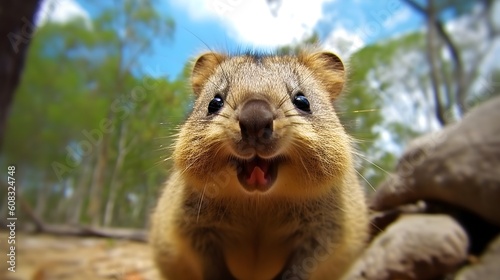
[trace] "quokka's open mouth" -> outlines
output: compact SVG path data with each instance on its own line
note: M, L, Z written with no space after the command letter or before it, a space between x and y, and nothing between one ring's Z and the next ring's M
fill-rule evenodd
M278 167L278 161L272 159L270 160L261 158L257 156L250 160L237 160L237 176L240 182L244 187L248 191L259 191L264 192L270 189L277 177Z

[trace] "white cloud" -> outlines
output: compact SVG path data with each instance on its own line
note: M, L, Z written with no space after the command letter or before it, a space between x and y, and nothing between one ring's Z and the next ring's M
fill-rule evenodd
M399 25L408 21L412 14L412 12L409 8L405 6L395 11L394 14L390 14L390 16L385 19L383 23L383 26L388 29L393 29L397 27Z
M361 36L354 33L340 26L332 30L325 40L324 39L323 47L327 50L331 51L339 55L346 60L350 55L364 46L365 44Z
M216 15L210 5L214 3L220 2L224 2L226 1L208 0L210 1L202 0L193 0L189 1L183 0L172 0L173 4L185 10L188 14L191 19L196 20L201 20L209 18L216 16Z
M315 26L324 15L323 4L335 0L287 1L283 0L279 9L275 9L275 16L271 11L265 1L237 0L198 0L194 1L174 0L175 4L185 9L194 20L198 20L210 18L215 19L219 21L228 28L229 34L242 43L260 47L271 47L288 44L299 41L311 35Z
M86 20L87 23L90 24L90 17L86 10L74 0L43 0L40 7L35 19L36 26L40 26L48 21L62 23L66 22L76 17L80 17Z

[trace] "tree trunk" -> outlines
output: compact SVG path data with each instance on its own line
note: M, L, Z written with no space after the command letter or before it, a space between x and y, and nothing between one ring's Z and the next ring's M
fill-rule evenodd
M34 16L38 8L40 0L2 0L0 3L0 35L2 39L0 45L0 82L0 120L0 151L2 146L9 109L23 69L26 53L34 31Z
M87 197L86 194L90 181L90 173L92 165L92 158L82 160L82 173L80 174L80 178L78 182L72 195L71 202L72 208L68 212L67 220L69 224L73 224L75 225L80 223L81 214L85 198Z
M67 222L70 210L74 208L75 206L73 203L75 188L76 180L75 175L67 178L63 181L63 187L57 196L58 197L57 202L56 218L53 222L57 221L57 223L63 223ZM71 192L71 196L67 195Z
M103 225L106 227L109 227L113 218L114 207L120 187L121 183L118 176L122 168L124 161L125 157L128 153L128 150L126 146L127 126L126 122L122 122L119 139L118 148L118 154L115 165L110 185L109 196L107 201L106 206Z
M465 101L467 93L465 71L462 60L461 55L458 48L451 38L449 34L445 31L443 23L436 19L434 13L434 21L435 29L440 37L444 42L449 51L454 65L453 72L453 76L456 86L454 96L458 111L461 118L466 111L465 107Z
M105 176L107 165L109 138L110 138L109 133L103 133L103 137L99 144L98 155L97 163L94 169L91 188L89 196L89 203L88 214L91 220L91 226L99 226L101 222L101 206L103 189L105 180Z
M412 0L404 0L410 7L424 16L427 21L427 33L436 33L432 36L427 34L429 39L433 39L436 43L438 39L443 42L450 55L452 64L451 74L442 71L444 81L448 82L445 86L445 92L448 99L440 113L436 110L437 117L441 124L446 124L447 120L443 123L440 116L447 110L457 109L458 117L462 117L467 111L467 98L470 93L470 88L476 77L480 63L488 52L484 51L476 58L472 59L472 66L469 66L470 71L467 71L463 61L463 53L453 40L449 33L445 30L445 25L438 17L439 12L436 8L434 1L430 0L427 1L427 7L422 6L419 2ZM482 0L482 10L481 17L477 20L484 20L488 29L490 40L499 34L492 19L493 13L493 0ZM439 102L443 95L439 94L435 96L435 101ZM440 57L438 52L433 58L428 59L434 61ZM453 81L453 87L450 86L449 79ZM433 44L427 42L428 46ZM435 85L432 86L434 91ZM493 46L493 44L488 45Z
M435 12L433 0L428 0L428 8L427 25L428 29L427 34L427 57L430 68L431 82L433 93L434 100L435 104L435 114L438 121L442 126L446 125L446 120L444 114L444 109L441 98L440 82L439 78L437 62L439 59L439 50L437 46L436 37L435 26L434 24L436 15Z
M44 215L46 211L47 200L49 199L49 194L51 191L51 183L46 181L45 175L42 177L38 186L37 194L36 198L35 211L40 217L44 217Z

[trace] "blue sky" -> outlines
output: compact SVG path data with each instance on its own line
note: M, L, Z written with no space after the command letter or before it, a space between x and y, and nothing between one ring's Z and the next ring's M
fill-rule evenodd
M316 0L300 1L284 0L281 6L273 6L272 12L265 0L159 0L158 7L161 12L172 17L177 25L173 40L169 43L153 38L151 43L154 47L153 55L141 57L141 66L156 76L166 76L173 80L180 72L187 60L210 48L215 50L230 51L237 48L271 50L276 47L299 41L314 32L319 34L324 48L338 53L345 58L364 45L368 44L420 28L422 20L399 0L355 0L351 1L339 0ZM95 7L91 6L84 0L45 0L46 4L50 2L54 3L54 8L50 20L63 21L75 16L91 17L95 12Z
M345 40L353 51L365 44L416 29L420 26L420 18L398 0L373 1L369 0L347 1L342 0L326 1L294 1L299 4L282 5L274 20L269 9L264 0L260 1L262 5L246 5L245 1L250 2L260 2L253 0L218 0L228 5L222 5L224 14L219 14L215 11L211 11L209 1L190 1L174 0L165 2L165 11L174 18L177 28L172 45L166 46L160 46L158 53L165 53L170 65L166 66L167 72L171 75L176 75L182 68L183 63L189 58L210 47L216 50L232 50L238 47L248 48L271 49L279 45L293 43L310 34L314 31L318 32L325 45L337 52L344 52L349 55L351 50L338 50L334 43L328 41ZM278 26L283 25L282 29L266 28L266 24ZM235 3L232 8L228 3ZM251 16L241 16L237 13ZM237 14L232 17L231 13Z

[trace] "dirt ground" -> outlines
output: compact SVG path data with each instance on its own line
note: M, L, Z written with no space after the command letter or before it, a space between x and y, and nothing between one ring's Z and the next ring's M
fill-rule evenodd
M15 272L10 272L7 260L8 247L6 243L8 235L6 231L0 231L0 270L0 279L11 280L86 280L90 279L141 280L158 279L158 275L152 263L150 249L147 244L137 242L99 238L65 237L46 235L41 234L37 235L17 233L16 238L16 255Z

